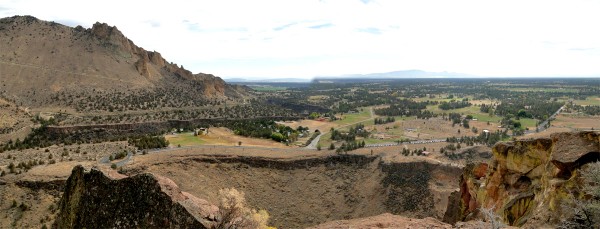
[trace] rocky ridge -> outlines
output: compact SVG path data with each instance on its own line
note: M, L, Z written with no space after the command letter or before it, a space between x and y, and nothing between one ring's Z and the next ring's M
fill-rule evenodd
M182 192L174 182L166 178L151 174L142 174L130 177L126 177L113 171L103 171L96 169L86 172L82 166L76 166L65 185L65 191L59 205L60 211L53 225L54 228L184 228L210 228L214 222L218 208L204 200L195 197L186 192Z
M33 100L40 100L44 95L50 96L57 92L80 92L84 90L126 92L133 89L146 89L158 87L176 87L194 85L187 90L194 90L204 97L217 99L248 96L248 88L236 85L230 85L214 75L201 73L195 74L174 63L166 61L159 52L146 50L136 45L116 27L103 23L95 23L89 30L79 26L74 28L53 22L43 21L31 16L15 16L0 19L0 42L2 48L0 55L0 66L3 70L0 74L5 97L17 100L22 99L25 106ZM28 94L36 90L34 95Z
M554 133L548 138L542 138L498 143L493 147L494 159L489 163L483 163L468 166L461 177L460 192L460 198L456 198L460 207L460 213L452 221L473 219L477 217L480 208L492 208L508 225L523 226L528 228L551 227L556 226L563 220L568 220L573 217L574 212L565 209L563 204L574 198L585 198L577 194L583 185L578 172L589 163L598 161L600 157L600 133L591 131L580 132Z

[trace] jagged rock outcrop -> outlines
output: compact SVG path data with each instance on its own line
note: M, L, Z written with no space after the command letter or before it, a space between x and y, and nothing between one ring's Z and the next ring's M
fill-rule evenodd
M211 74L200 73L194 74L190 71L183 68L175 64L169 63L163 58L161 54L155 51L147 51L135 45L132 41L128 39L114 26L109 26L105 23L96 23L89 31L100 40L119 48L123 52L138 56L139 58L134 65L139 74L146 77L151 77L157 74L173 74L184 79L201 83L203 88L202 95L206 97L215 97L238 96L239 91L240 93L249 90L244 87L229 85L222 79ZM151 66L155 66L160 72L153 72ZM228 94L225 92L234 92Z
M586 131L584 132L560 133L553 134L548 138L543 138L497 143L493 149L494 157L490 164L469 165L465 169L461 179L460 220L466 220L473 219L477 214L479 208L493 208L498 215L509 225L533 227L557 225L560 221L572 217L573 212L563 209L563 203L573 197L570 193L579 191L582 184L578 171L588 163L600 160L600 132Z
M153 90L157 88L165 88L191 91L209 99L243 98L251 95L249 88L226 84L221 78L208 74L199 73L195 74L174 63L166 61L159 52L145 50L126 37L117 27L102 23L96 23L89 29L78 26L74 28L52 22L48 22L29 16L16 16L7 18L0 18L0 32L5 35L0 37L0 41L5 49L0 54L0 65L7 89L6 93L17 97L26 96L26 91L35 90L38 99L50 97L56 92L64 92L115 91L128 94L133 90ZM33 104L30 98L22 101L27 106L43 106L46 104Z
M54 228L210 228L214 221L217 207L180 190L174 182L166 178L150 174L142 174L130 177L126 177L113 171L104 172L95 168L87 173L82 166L76 166L65 185L65 190L59 206L60 211L53 225Z

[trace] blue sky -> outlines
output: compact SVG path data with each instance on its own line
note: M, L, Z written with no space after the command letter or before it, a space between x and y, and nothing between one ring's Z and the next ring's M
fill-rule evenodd
M310 78L315 76L374 73L413 69L456 72L485 76L600 76L600 32L598 28L600 1L581 0L559 1L505 1L421 0L417 1L385 0L272 0L234 1L230 0L208 1L86 1L0 0L0 17L16 15L28 15L73 26L80 25L87 27L98 21L117 26L126 36L145 49L160 51L168 61L177 63L194 72L210 73L226 78Z

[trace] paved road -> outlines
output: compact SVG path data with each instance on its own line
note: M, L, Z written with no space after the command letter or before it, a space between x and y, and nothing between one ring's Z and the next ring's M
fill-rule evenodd
M310 144L305 147L305 149L317 149L317 146L320 140L320 139L324 134L325 133L320 133L319 135L312 140Z
M336 129L338 129L354 125L360 123L368 121L374 119L375 117L373 109L373 107L370 107L370 118L352 123L337 127ZM316 149L316 145L317 145L321 137L322 136L330 132L321 132L321 134L314 139L310 144L305 147L305 149L309 149L313 150Z
M561 107L553 114L546 120L545 120L537 126L537 130L539 130L536 132L536 130L530 130L525 132L525 134L531 134L535 133L544 131L545 129L546 131L546 125L547 125L549 120L553 119L564 109L566 105L565 105Z
M131 158L133 155L133 153L129 152L125 158L119 161L113 163L118 167L120 167L124 165L129 162ZM99 162L105 164L111 164L111 162L109 159L110 156L105 156L100 159Z

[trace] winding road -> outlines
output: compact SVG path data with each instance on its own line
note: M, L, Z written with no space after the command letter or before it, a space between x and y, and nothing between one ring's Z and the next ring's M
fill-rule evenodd
M559 115L561 111L565 108L566 105L564 105L561 107L553 114L547 119L545 120L537 126L537 131L535 130L530 130L525 132L525 134L532 134L543 131L547 129L546 126L548 124L549 120L553 119L558 115Z
M306 146L305 149L309 149L313 150L316 149L321 137L330 132L321 132L321 134L311 141L311 143ZM369 107L370 114L370 118L366 119L356 122L344 125L337 127L337 129L346 127L360 123L371 120L375 118L374 114L373 107Z

